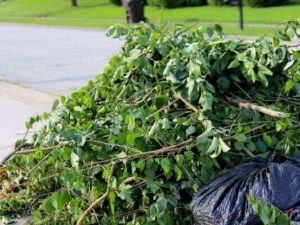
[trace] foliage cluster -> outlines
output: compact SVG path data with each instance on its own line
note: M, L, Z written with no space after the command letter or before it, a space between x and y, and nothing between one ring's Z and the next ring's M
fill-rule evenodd
M122 4L122 0L110 0L111 2L112 3L116 5L121 6Z
M249 196L248 199L248 200L252 206L254 211L260 218L264 225L290 225L291 223L290 219L287 214L283 213L281 210L276 207L271 205L271 206L261 203L260 201L253 198Z
M206 0L175 0L177 1L171 0L149 0L147 1L150 6L164 7L167 8L181 7L188 6L197 6L204 5L206 4Z
M225 5L224 0L207 0L208 5L215 6L221 6Z
M179 7L188 6L196 6L205 5L207 4L213 6L223 6L231 2L237 2L235 1L227 0L229 1L221 0L175 0L177 1L171 0L148 0L149 5L154 6L169 8ZM262 7L273 6L284 5L289 3L289 0L243 0L243 3L251 7ZM113 0L111 1L115 1L117 0Z
M289 2L289 0L246 0L246 4L252 7L259 7L274 6L288 4Z
M131 27L117 26L108 29L108 35L115 38L124 38L124 45L120 53L112 58L105 71L81 89L54 102L51 112L31 118L26 124L29 130L40 121L46 122L42 129L33 133L33 141L20 140L17 145L15 154L0 168L0 178L2 185L0 197L0 216L11 217L22 214L32 215L33 224L76 224L180 225L191 224L192 218L189 206L191 199L200 186L213 178L221 171L247 161L254 155L267 157L275 152L285 154L300 156L300 128L299 123L300 101L300 50L296 48L289 48L285 42L300 36L300 21L291 21L283 31L276 34L271 42L268 38L261 38L255 41L228 40L223 37L222 28L217 25L212 28L155 26L148 24L136 25ZM280 117L273 116L253 110L253 108L240 108L231 101L245 101L272 110L280 111Z

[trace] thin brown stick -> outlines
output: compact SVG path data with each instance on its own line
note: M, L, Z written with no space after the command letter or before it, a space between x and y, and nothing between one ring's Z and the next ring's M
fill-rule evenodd
M157 111L147 117L146 120L147 120L155 115L168 108L178 101L180 99L176 99L174 100L167 105L161 108Z
M251 96L243 89L237 84L239 83L234 82L234 84L247 96L250 100L251 98Z
M250 151L246 148L244 148L243 151L251 158L255 158L255 155Z
M144 152L127 156L124 157L114 158L108 160L104 160L96 162L91 163L94 164L104 164L112 162L117 162L126 159L131 159L140 157L145 156L152 155L156 155L165 154L173 152L179 152L185 148L188 144L192 143L195 139L196 138L191 138L178 144L172 146L166 147L152 151Z
M86 211L82 214L77 223L77 225L82 225L84 220L96 206L103 202L109 196L110 192L110 184L114 171L115 164L113 161L112 164L110 174L108 178L107 184L107 188L105 193L91 204Z
M281 112L270 109L260 106L248 102L244 102L240 100L233 99L228 97L226 97L226 100L231 104L240 108L245 109L250 109L254 111L262 113L273 117L280 118L287 118L288 116L283 112Z
M193 105L184 98L182 96L178 95L177 98L181 100L187 107L191 109L195 112L199 112L199 109Z
M39 161L29 172L28 175L29 175L34 171L44 162L50 157L52 152L48 153L45 157L44 155L44 158Z
M59 144L57 145L45 148L39 148L24 150L16 152L15 153L16 155L25 154L29 154L34 153L39 150L44 151L48 151L52 150L61 146L61 144Z

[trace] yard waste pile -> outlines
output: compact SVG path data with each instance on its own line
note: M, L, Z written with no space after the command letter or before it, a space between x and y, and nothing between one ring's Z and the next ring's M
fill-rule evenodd
M299 125L300 99L300 52L298 46L288 47L288 40L300 37L300 21L290 21L282 32L277 33L272 40L263 38L253 41L230 40L224 38L221 27L216 25L211 28L142 24L130 27L118 25L108 29L108 36L125 39L120 53L112 58L104 72L68 97L62 97L53 103L52 111L29 119L26 126L33 135L32 140L25 138L17 142L15 152L0 168L1 189L0 200L0 214L6 222L15 216L32 215L32 224L79 224L178 225L190 225L193 220L190 204L193 197L200 187L216 177L220 172L249 161L253 156L268 157L275 153L300 157L300 129ZM32 131L35 124L40 122L47 123L38 131Z
M247 196L248 195L255 199L257 199L266 204L275 206L284 212L290 212L292 220L300 222L299 213L295 208L300 206L300 194L299 190L300 180L300 161L294 158L284 157L276 155L267 160L261 158L257 158L250 162L236 167L225 172L213 181L203 186L195 197L192 203L193 214L197 225L230 225L234 224L253 225L258 225L262 223L255 214L251 204L248 203ZM286 221L277 221L277 224L283 225L288 223Z

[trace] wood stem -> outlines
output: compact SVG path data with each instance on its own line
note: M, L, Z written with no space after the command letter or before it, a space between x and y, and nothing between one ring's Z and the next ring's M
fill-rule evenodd
M191 109L195 112L199 112L199 109L193 105L184 98L182 96L178 95L177 98L181 100L187 107Z
M105 193L91 204L81 216L78 221L77 224L78 225L82 225L84 220L90 213L98 205L104 201L109 196L110 192L110 184L114 171L115 164L113 161L112 164L110 174L108 178L107 184L107 188Z
M231 104L235 106L237 106L242 109L248 109L265 114L273 117L280 118L286 118L289 116L283 112L281 112L270 109L260 106L248 102L240 101L242 100L233 99L229 97L226 97L226 100Z
M146 156L153 155L151 156L166 154L174 152L179 152L183 150L188 144L192 143L195 139L196 138L191 138L178 144L172 146L166 147L152 151L144 152L139 153L123 157L113 158L108 160L104 160L91 163L94 164L106 164L112 162L116 162L114 163L127 159L132 159L141 157ZM90 163L89 166L91 165Z

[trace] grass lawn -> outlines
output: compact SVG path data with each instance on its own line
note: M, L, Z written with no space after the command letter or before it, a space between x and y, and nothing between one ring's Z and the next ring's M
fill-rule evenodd
M106 27L115 23L125 23L125 13L123 7L114 6L107 0L78 0L79 7L75 8L70 7L70 0L0 0L0 22L10 22L35 24L64 25L90 27ZM213 7L207 6L186 8L170 9L161 9L147 6L145 10L146 17L151 21L155 22L162 21L170 21L178 23L195 23L204 24L219 23L223 25L226 33L230 34L247 35L254 35L256 36L264 34L271 27L288 20L300 18L300 0L292 0L291 4L286 6L263 8L252 8L244 7L245 21L245 29L242 33L238 28L238 10L234 7Z

